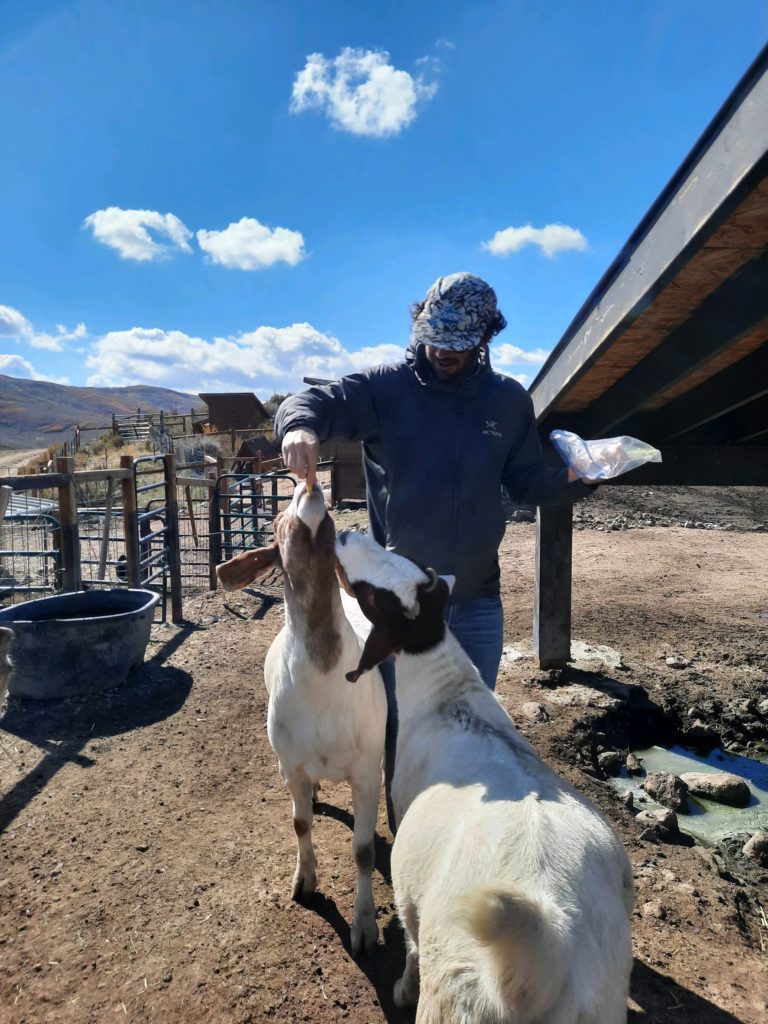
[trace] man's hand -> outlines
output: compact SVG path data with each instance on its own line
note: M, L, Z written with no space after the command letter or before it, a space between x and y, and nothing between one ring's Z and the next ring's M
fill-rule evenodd
M567 478L569 482L574 482L578 480L587 485L592 486L599 484L602 481L579 477L569 466L567 473Z
M307 428L301 428L285 433L282 444L282 456L285 466L293 473L301 479L305 479L308 485L314 485L316 481L316 469L318 458L319 444L317 436L313 431Z

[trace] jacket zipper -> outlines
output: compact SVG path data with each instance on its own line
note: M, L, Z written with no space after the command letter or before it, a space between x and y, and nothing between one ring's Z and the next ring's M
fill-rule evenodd
M456 552L458 548L458 520L460 499L459 499L461 480L461 440L462 436L461 419L463 408L463 392L464 386L462 382L456 396L456 428L454 469L454 492L451 529L451 573L456 574Z

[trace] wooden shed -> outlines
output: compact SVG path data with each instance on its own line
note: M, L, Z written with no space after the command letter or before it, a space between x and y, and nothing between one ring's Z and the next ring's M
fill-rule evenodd
M582 306L530 388L543 441L556 426L592 438L629 434L650 442L662 451L663 463L648 465L616 481L628 485L768 485L768 50L766 46L733 91ZM540 509L537 540L537 584L534 641L542 667L564 665L570 653L571 563L571 508Z
M206 405L208 409L207 427L210 432L222 432L230 430L246 430L258 427L271 417L255 394L251 392L244 393L200 393L199 397ZM201 429L204 422L195 420L195 427Z

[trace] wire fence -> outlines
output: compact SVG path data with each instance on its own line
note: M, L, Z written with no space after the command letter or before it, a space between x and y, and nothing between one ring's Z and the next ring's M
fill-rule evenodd
M163 617L167 598L171 604L174 621L181 621L183 594L217 587L215 566L243 550L272 543L275 518L291 501L296 481L282 469L259 473L225 472L224 459L177 465L174 453L122 458L120 467L75 472L73 457L57 458L54 473L0 479L7 513L0 515L0 605L63 591L120 586L146 587L161 592ZM327 462L318 465L318 483L331 504L333 463ZM264 585L281 583L280 573Z

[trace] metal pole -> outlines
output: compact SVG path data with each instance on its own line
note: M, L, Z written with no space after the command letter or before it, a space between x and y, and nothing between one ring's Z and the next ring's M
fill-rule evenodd
M127 577L128 586L134 588L140 587L138 523L135 482L135 472L132 456L123 454L120 459L121 468L131 469L131 476L121 480Z
M183 612L179 533L177 493L176 470L176 457L174 453L167 453L163 458L166 498L166 538L168 554L168 564L170 580L172 620L175 625L183 622Z

